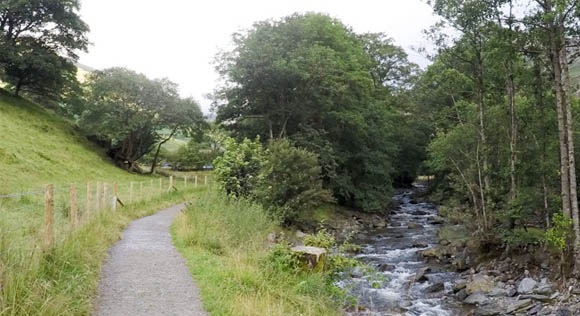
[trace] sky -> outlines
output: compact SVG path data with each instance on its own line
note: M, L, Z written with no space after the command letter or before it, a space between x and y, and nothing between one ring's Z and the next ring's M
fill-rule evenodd
M96 69L103 69L116 66L125 67L144 74L150 78L167 78L179 84L182 97L192 97L198 101L205 113L209 112L209 101L204 97L215 89L219 78L214 69L214 58L219 51L231 47L231 35L238 31L250 28L254 22L286 16L296 12L321 12L338 19L358 33L373 32L383 32L393 38L396 45L403 47L409 54L410 60L422 66L427 65L427 60L413 50L418 47L428 47L429 43L421 32L436 22L430 7L422 0L293 0L289 1L265 0L210 0L206 1L174 0L82 0L80 14L90 28L89 39L91 43L88 53L80 54L80 63Z

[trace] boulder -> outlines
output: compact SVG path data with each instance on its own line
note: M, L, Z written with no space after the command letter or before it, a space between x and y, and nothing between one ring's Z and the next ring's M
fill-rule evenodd
M427 248L429 245L427 243L421 242L417 242L412 245L413 248Z
M553 287L549 284L544 283L540 283L533 291L533 293L541 295L545 295L549 296L553 294L554 292L554 291Z
M475 292L477 293L473 293L463 300L464 304L475 305L482 305L488 302L489 298L482 293L480 292Z
M494 281L490 276L483 274L476 274L470 282L466 286L466 290L467 294L470 294L478 292L483 293L490 293L495 287Z
M518 301L515 302L507 308L506 313L509 314L526 308L532 305L532 300L530 299L526 299Z
M320 271L324 270L324 266L326 254L327 253L326 249L317 247L307 246L297 246L290 249L297 254L303 264L305 269L310 270L315 270Z
M462 301L466 299L468 295L467 294L465 290L466 289L460 289L455 295L455 297L458 301Z
M455 292L455 293L463 289L465 289L466 285L467 285L467 281L462 279L460 280L458 280L453 286L453 292Z
M488 296L493 297L503 297L507 296L508 292L506 289L499 287L494 287L488 294Z
M517 292L520 294L530 294L534 290L538 283L534 280L530 278L524 278L519 284L517 288Z
M444 283L440 282L439 282L427 287L425 290L426 293L434 293L444 291L445 289Z
M416 282L420 282L427 281L426 273L430 272L432 270L428 267L424 267L424 268L419 269L416 273L414 280Z

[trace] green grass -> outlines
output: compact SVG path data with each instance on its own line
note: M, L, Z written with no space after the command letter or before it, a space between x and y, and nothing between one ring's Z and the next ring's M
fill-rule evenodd
M177 203L189 197L189 193L198 190L191 185L185 189L182 181L175 180L180 191L166 194L168 183L165 179L161 186L159 178L147 177L130 174L116 167L99 148L89 142L67 121L32 103L9 95L0 88L0 129L3 137L0 148L0 315L89 315L98 282L101 265L109 247L118 239L122 230L131 220L151 213L164 206ZM44 202L43 188L47 183L55 186L54 215L54 242L49 248L43 245ZM97 182L109 182L107 206L112 195L112 183L117 183L119 197L126 205L115 212L105 209L99 212L95 211ZM81 222L78 229L72 230L69 226L69 189L71 183L75 183ZM89 182L92 199L87 210L87 182ZM133 195L129 194L133 182Z
M189 267L201 291L204 306L211 315L267 315L272 316L281 315L340 315L341 304L332 299L332 288L326 275L317 273L295 273L277 269L268 258L270 253L267 237L269 233L281 230L266 215L262 208L251 203L243 201L231 201L221 194L211 189L197 196L191 203L186 212L179 215L173 226L172 231L175 244L186 259Z
M202 189L191 189L172 193L161 198L135 204L117 212L107 211L98 213L86 224L50 248L34 247L25 251L6 235L5 231L0 231L0 283L2 290L0 294L0 315L55 315L90 315L98 284L101 267L110 246L119 239L120 234L126 225L134 219L151 214L162 208L190 198L192 193Z
M65 185L71 182L99 181L138 181L142 178L125 172L113 165L109 158L96 146L87 141L73 126L63 119L34 104L19 98L15 98L0 90L0 129L2 133L2 141L0 145L0 194L12 193L39 187L48 183Z

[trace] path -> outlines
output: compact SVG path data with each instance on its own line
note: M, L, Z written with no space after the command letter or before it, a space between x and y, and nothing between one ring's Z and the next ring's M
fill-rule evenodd
M130 315L149 316L163 315L188 316L205 316L199 296L199 292L192 279L183 259L173 245L169 230L174 218L185 206L182 204L162 210L154 215L137 220L131 223L125 231L121 240L116 243L109 251L109 257L102 271L102 275L94 316L126 316Z

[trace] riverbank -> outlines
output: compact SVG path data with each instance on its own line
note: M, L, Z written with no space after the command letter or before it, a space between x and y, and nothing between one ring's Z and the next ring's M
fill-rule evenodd
M552 315L565 316L580 315L580 283L574 279L564 280L560 277L558 255L544 242L537 242L542 238L536 237L530 242L510 245L507 249L489 245L479 236L473 233L475 229L464 220L460 220L457 214L463 213L458 207L442 206L445 222L438 235L438 246L421 253L425 260L444 265L448 269L459 273L459 278L453 283L451 291L447 294L449 299L461 304L474 307L474 311L468 315L486 316L503 315L521 315L532 316ZM534 234L535 230L531 227L526 233Z

